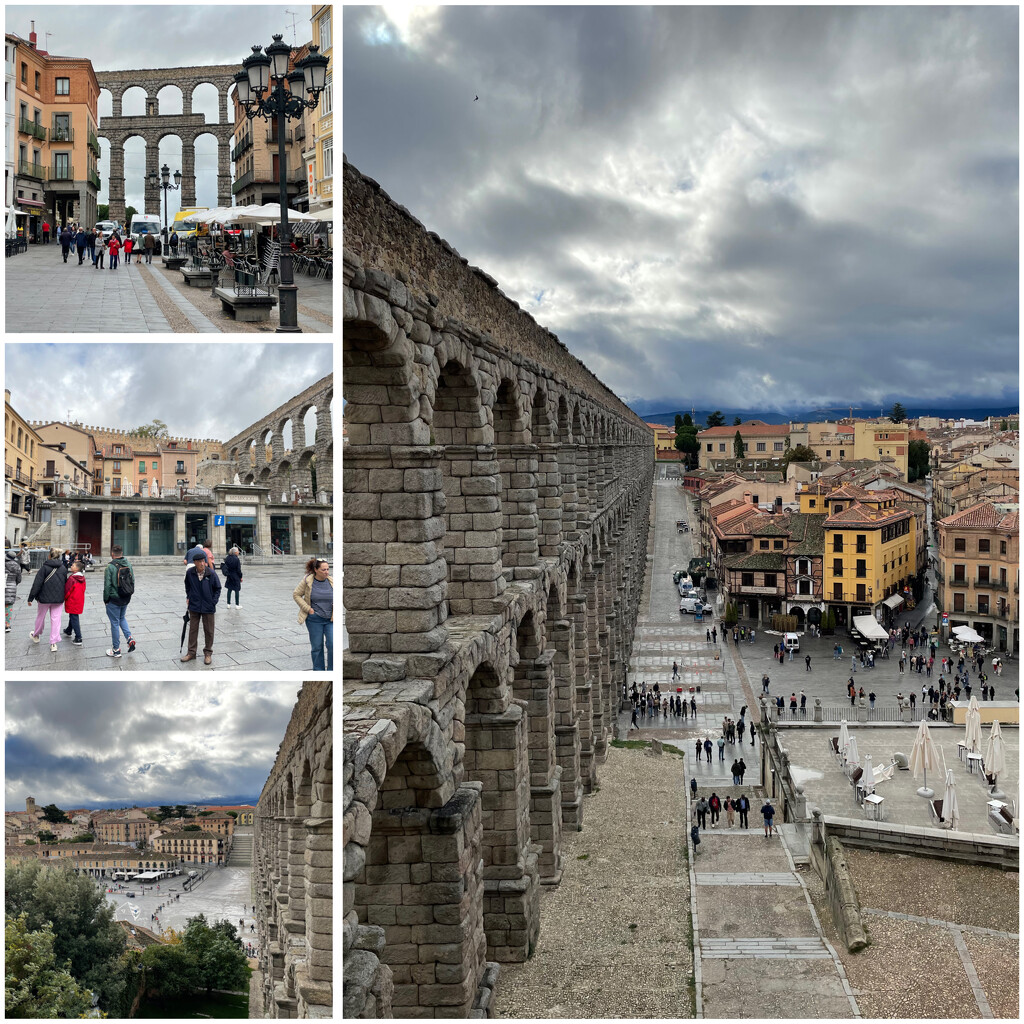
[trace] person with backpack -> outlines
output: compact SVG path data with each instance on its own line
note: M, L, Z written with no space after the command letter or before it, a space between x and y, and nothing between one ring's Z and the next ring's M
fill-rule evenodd
M135 651L136 644L125 616L126 609L131 600L135 590L134 569L123 555L122 545L113 545L111 549L111 560L105 569L103 599L108 619L110 623L112 643L110 648L105 652L108 657L121 658L120 638L122 633L127 642L129 654Z
M764 823L765 837L767 838L773 834L773 822L775 810L770 801L766 800L761 809Z
M711 817L711 827L715 829L721 810L721 803L720 799L714 791L708 801L708 807Z
M86 587L86 579L82 564L77 560L72 563L71 572L66 581L64 607L69 616L68 626L63 631L64 635L70 637L74 634L73 645L78 647L83 645L79 616L84 610L84 603Z
M5 632L10 633L12 629L11 622L14 607L17 597L17 586L22 581L23 571L18 552L11 548L7 548L5 552Z
M60 620L63 607L65 586L67 573L61 561L60 549L51 547L49 551L49 556L38 571L31 587L27 602L29 607L35 599L39 605L34 628L30 632L30 639L38 645L46 614L50 615L50 652L56 652L60 637Z
M201 621L204 633L204 664L209 665L212 661L216 606L223 588L212 565L208 565L207 554L203 551L194 555L194 563L187 568L184 581L189 619L188 653L180 659L183 663L195 660L197 656L198 633Z

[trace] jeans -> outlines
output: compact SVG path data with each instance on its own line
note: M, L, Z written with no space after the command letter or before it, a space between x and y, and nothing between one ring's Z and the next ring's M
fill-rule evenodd
M153 250L148 248L145 250L146 260L147 265L152 263Z
M131 631L126 619L126 605L120 605L110 601L105 606L107 617L111 627L112 649L116 651L120 649L120 634L123 634L126 640L131 640Z
M87 250L90 260L95 264L96 261L95 244L87 245Z
M111 252L110 255L110 269L112 270L117 268L119 261L119 253Z
M82 637L79 614L69 613L69 621L68 626L65 632L67 635L74 634L76 640L81 641Z
M84 245L78 246L77 250L79 259L80 266L83 262L86 250Z
M314 671L325 671L324 647L326 643L326 671L333 671L333 622L314 613L307 615L305 622L309 635L311 645L312 667Z
M130 250L125 250L125 260L126 264L130 264L131 258L131 254L132 254Z

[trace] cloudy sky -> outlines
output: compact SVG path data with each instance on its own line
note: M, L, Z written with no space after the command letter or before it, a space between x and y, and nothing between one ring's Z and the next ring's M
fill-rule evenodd
M39 806L87 807L102 801L150 804L193 802L231 796L258 796L272 767L301 685L295 682L151 682L118 680L109 682L9 682L5 683L5 809L23 809L26 796L34 796Z
M348 159L530 311L624 399L650 407L746 408L909 401L1018 401L1018 13L1016 7L696 8L578 7L412 8L396 5L344 10L344 149Z
M96 72L121 69L193 66L207 64L238 64L250 53L252 44L268 45L275 33L283 33L284 41L297 46L311 40L310 4L180 5L170 6L139 3L128 5L5 5L5 29L28 40L33 19L40 48L57 55L89 57ZM217 141L210 135L196 141L197 205L217 207ZM143 210L146 143L139 137L125 144L125 203ZM200 87L193 96L194 112L205 114L207 123L218 122L216 90L210 85ZM181 166L181 140L168 136L159 145L160 163L167 162L172 173ZM101 138L99 203L108 202L109 143ZM159 95L161 113L183 113L181 91L167 87ZM145 114L144 92L137 90L125 95L123 115ZM100 119L112 113L110 93L102 90L98 107ZM168 191L168 217L180 210L180 192Z
M331 344L264 344L248 341L238 344L224 343L110 344L106 342L65 344L5 344L5 386L12 391L12 406L28 420L70 419L88 425L133 428L160 418L173 436L226 440L333 371Z

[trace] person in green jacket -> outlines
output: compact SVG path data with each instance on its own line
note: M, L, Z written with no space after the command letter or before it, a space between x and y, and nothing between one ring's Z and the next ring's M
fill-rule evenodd
M133 567L123 555L123 548L119 545L114 545L111 549L111 560L105 569L103 599L111 627L112 647L105 652L108 657L121 658L120 637L122 633L127 641L129 654L135 651L136 644L125 616L126 609L134 593L135 580Z

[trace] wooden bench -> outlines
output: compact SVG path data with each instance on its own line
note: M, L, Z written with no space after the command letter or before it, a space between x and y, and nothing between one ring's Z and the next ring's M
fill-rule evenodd
M213 282L213 272L209 267L193 268L181 267L180 269L186 284L191 287L210 287Z
M239 294L231 290L219 287L215 291L215 295L220 298L223 311L232 315L236 321L249 322L267 321L278 301L276 296L269 295Z

